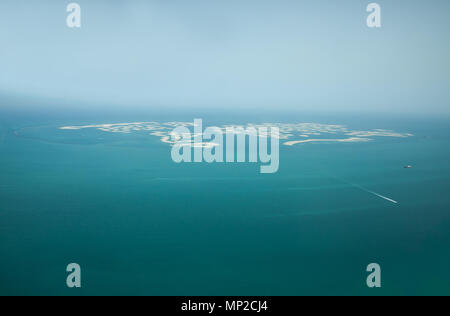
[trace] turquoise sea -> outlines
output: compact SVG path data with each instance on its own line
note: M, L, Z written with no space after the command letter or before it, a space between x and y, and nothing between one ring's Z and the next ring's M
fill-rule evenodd
M3 112L0 123L0 295L413 295L450 294L450 128L446 119L321 116L306 119L318 123L341 124L358 129L387 129L415 134L409 138L381 138L365 143L314 143L280 147L280 170L274 175L261 175L256 164L174 164L170 157L170 146L153 137L113 135L95 131L83 131L74 138L60 137L59 126L132 121L121 117L57 118L50 116L24 117ZM66 285L66 266L73 262L80 264L82 271L82 289L69 289ZM382 271L382 289L369 289L366 285L367 265L374 262L380 264ZM208 125L250 122L266 122L266 118L212 116L204 122ZM193 121L197 114L181 117L139 116L133 121L174 120ZM303 115L291 114L277 117L269 116L272 121L297 123L306 121ZM396 200L396 205L363 190L359 186Z

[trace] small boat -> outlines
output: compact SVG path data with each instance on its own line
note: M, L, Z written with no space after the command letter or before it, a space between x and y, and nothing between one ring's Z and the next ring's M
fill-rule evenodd
M408 165L403 168L408 169L414 168L410 165Z

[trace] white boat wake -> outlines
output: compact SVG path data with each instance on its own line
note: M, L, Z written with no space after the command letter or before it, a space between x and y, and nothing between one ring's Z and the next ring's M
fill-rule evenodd
M353 186L368 193L376 196L380 198L395 204L399 204L399 202L397 201L382 195L376 192L370 190L360 185L349 182L340 178L334 177L332 178L334 178L349 185Z
M372 191L368 190L366 190L367 192L379 197L395 204L398 204L398 202L394 200L384 196Z
M351 183L349 183L349 184L358 188L366 192L376 196L392 203L397 204L399 202L392 199L375 192L367 189L359 185Z

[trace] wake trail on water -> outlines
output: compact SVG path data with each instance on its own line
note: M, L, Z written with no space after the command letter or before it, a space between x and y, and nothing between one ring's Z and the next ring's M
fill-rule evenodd
M349 184L362 190L366 192L376 196L385 200L391 202L395 204L398 204L398 201L396 201L380 194L373 191L367 189L359 185L351 183L349 183Z
M354 187L358 188L363 191L367 193L371 194L385 200L395 204L399 204L399 202L390 198L373 191L366 188L362 186L345 180L334 176L331 176L334 178L338 180Z

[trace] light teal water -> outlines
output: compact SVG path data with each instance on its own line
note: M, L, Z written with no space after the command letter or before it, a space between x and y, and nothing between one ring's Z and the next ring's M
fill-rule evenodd
M371 143L339 144L307 144L281 149L280 170L276 175L260 175L258 166L246 164L174 164L170 158L170 148L155 138L95 139L88 132L83 141L53 137L50 132L57 124L22 126L18 123L1 125L0 135L0 295L51 295L310 295L314 294L333 295L388 295L450 294L450 199L449 130L446 124L415 124L399 121L372 128L391 128L397 131L414 133L415 137L404 139L381 139ZM74 290L66 288L66 266L73 261L82 266L82 289ZM371 290L366 287L366 266L374 261L382 266L382 289ZM354 183L399 201L395 205L347 183ZM359 120L347 124L357 128L366 124ZM27 133L16 135L12 132L27 126ZM414 169L403 169L406 164L414 165ZM290 121L303 121L290 117Z

